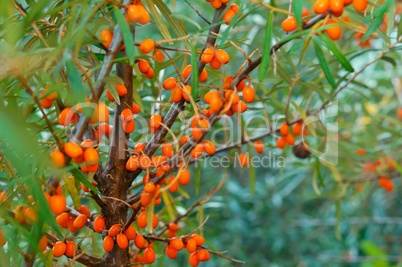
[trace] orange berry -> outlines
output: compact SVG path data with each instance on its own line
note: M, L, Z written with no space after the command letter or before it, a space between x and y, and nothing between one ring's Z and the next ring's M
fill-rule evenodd
M150 67L149 71L146 73L145 72L145 76L149 79L152 79L154 75L154 70Z
M215 146L211 141L205 140L203 143L203 148L205 152L209 155L213 155L216 151L216 147Z
M164 61L165 60L165 56L164 55L160 50L156 49L155 49L153 54L152 59L160 63Z
M249 160L247 154L242 153L242 154L239 155L239 161L240 165L244 167L248 166L248 162Z
M171 92L171 98L172 102L175 102L176 103L181 101L183 96L183 94L182 90L178 87L176 86Z
M218 91L211 91L207 93L206 93L204 97L204 101L208 104L210 104L211 100L215 98L220 98L220 95Z
M62 195L53 195L50 199L49 204L51 211L56 215L58 215L64 212L66 208L66 200L64 196Z
M165 143L162 147L162 152L165 157L170 158L174 155L174 153L173 146L169 143Z
M170 246L177 251L179 251L183 249L184 247L184 245L181 239L180 238L176 238L170 241Z
M210 67L215 70L216 70L220 69L221 65L222 65L220 61L215 57L217 56L215 56L210 63Z
M45 251L47 247L47 236L45 235L44 234L40 240L39 239L38 246L40 251Z
M111 102L115 101L114 97L113 97L108 89L106 89L106 93L107 99Z
M151 161L149 157L146 155L144 154L140 156L139 160L139 164L141 168L145 170L146 169L150 168L151 166Z
M296 18L292 16L287 18L282 22L281 26L284 31L289 32L293 31L297 29L297 25Z
M237 4L233 4L228 8L231 10L236 14L239 10L239 6Z
M50 158L52 162L55 166L60 168L64 166L65 162L65 158L64 154L60 151L53 151L51 154Z
M344 0L330 0L330 7L331 11L335 13L342 12L344 8Z
M303 8L302 11L302 17L305 17L310 15L311 14L309 10L307 8Z
M61 226L65 228L67 227L69 222L70 220L70 215L68 213L64 212L63 213L57 216L56 218L56 222ZM66 227L64 227L65 225Z
M150 131L151 133L155 133L159 128L160 126L160 122L162 122L162 118L161 115L157 114L154 114L150 119L149 125Z
M191 254L190 255L189 260L189 264L194 267L198 266L199 264L199 260L197 258L197 253L195 252Z
M243 101L239 101L238 103L232 105L231 108L233 112L243 113L247 110L247 106Z
M278 138L277 143L277 147L281 149L283 149L286 145L286 139L282 137L280 138Z
M26 208L24 212L24 216L26 219L26 220L29 224L38 222L38 217L37 213L33 207L28 207L30 208Z
M188 184L190 180L190 173L187 169L183 169L180 174L180 175L178 179L179 183L184 186Z
M302 127L303 123L302 122L298 122L293 125L293 130L292 128L293 133L295 136L299 136L302 132Z
M262 141L258 140L254 142L254 147L256 151L256 152L260 154L264 152L264 145Z
M362 149L356 149L356 153L361 156L363 156L367 154L366 150Z
M354 1L352 0L344 0L343 3L344 1L344 6L346 6L352 3Z
M64 147L64 150L67 155L72 158L76 158L82 155L83 153L83 151L81 147L76 144L71 142L67 142Z
M322 14L326 13L329 9L330 8L330 4L329 0L318 0L314 3L313 8L314 12L318 14Z
M295 143L295 139L293 135L289 133L290 134L286 135L286 138L285 136L287 144L290 144L288 145L293 146Z
M229 9L230 10L227 10L224 14L222 18L223 21L225 21L225 24L228 25L232 22L232 18L235 16L235 12L233 10Z
M109 230L109 235L110 237L114 237L118 235L120 233L121 229L120 225L119 224L115 224L111 226Z
M124 121L123 123L123 127L124 131L128 134L132 134L130 133L134 132L135 128L135 122L134 120L130 120L128 121Z
M218 49L215 53L215 57L221 64L225 64L229 63L230 59L229 55L223 50L222 49Z
M153 196L151 194L144 192L143 192L141 196L140 201L143 206L147 206L151 203Z
M244 89L245 85L245 80L243 80L237 85L236 90L238 91L242 91Z
M43 108L47 108L46 109L51 107L53 103L52 100L48 99L49 98L45 98L41 101L41 105Z
M207 64L211 62L215 56L215 53L213 49L212 48L208 48L204 50L201 56L201 61L205 64Z
M151 68L149 64L146 60L140 60L138 63L138 65L140 72L144 74L148 73Z
M281 132L279 133L283 136L286 136L289 132L289 128L288 124L284 123L280 126L279 131Z
M152 248L148 248L146 249L145 249L144 253L145 261L149 264L153 263L153 261L154 263L156 258L154 250Z
M223 106L223 101L219 98L214 98L210 100L210 110L214 113L219 113L221 110Z
M74 119L74 118L78 116L69 108L66 108L62 110L58 118L58 121L60 125L64 126L68 126Z
M75 221L71 220L70 220L68 224L68 228L71 233L73 233L77 231L77 229L73 226L73 222Z
M326 32L328 36L331 40L338 40L341 36L341 27L339 26L336 26L326 29ZM330 21L326 24L330 25L332 24L335 25L339 25L334 21Z
M151 52L153 49L154 51L155 46L155 42L151 39L146 39L141 43L140 47L140 51L145 54L147 54Z
M225 90L229 89L233 81L233 78L235 77L231 76L226 76L224 80L223 86L222 86Z
M177 78L171 77L169 78L168 78L162 83L164 84L162 84L165 90L170 90L176 87L177 80L175 79Z
M169 230L168 231L168 237L170 238L172 238L176 237L176 232Z
M106 252L109 252L113 250L114 244L113 238L109 236L106 236L103 241L103 247Z
M170 177L167 181L168 186L169 186L168 190L172 193L173 193L177 192L179 185L178 180L174 181L175 179L175 177Z
M105 228L105 221L103 217L98 216L98 217L95 218L94 223L94 228L95 232L101 233Z
M190 102L191 92L191 86L187 85L182 89L182 95L184 99L188 102Z
M145 149L145 145L142 143L137 143L134 148L133 151L139 152L143 152Z
M66 251L66 244L63 242L59 241L55 243L52 249L52 253L55 257L59 257L63 256Z
M402 107L399 107L397 110L397 116L401 121L402 119Z
M111 30L105 29L101 31L101 33L100 38L103 43L102 43L106 48L110 48L109 47L112 41L113 37L113 32L109 31Z
M137 234L134 240L134 242L137 248L141 249L144 248L145 244L145 241L142 235L138 234Z
M86 162L90 162L97 161L99 158L98 152L94 148L90 147L88 148L86 148L84 152L84 157Z
M176 232L180 229L179 228L177 224L175 223L169 223L168 227L169 229L170 230Z
M177 256L177 251L170 246L167 246L166 249L166 255L171 259L175 259Z
M202 246L204 243L204 238L201 236L197 234L193 234L191 237L192 240L193 238L196 242L197 246Z
M128 160L126 164L126 169L129 171L133 172L137 170L138 168L138 157L136 156L131 156Z
M78 208L78 212L85 215L89 218L91 216L90 211L88 207L84 205L81 205L79 209Z
M245 88L244 86L243 93L243 97L244 101L248 103L252 103L254 101L255 95L254 89L250 86L246 86Z
M118 245L121 249L126 249L128 246L128 240L125 234L118 234L116 238L116 241Z
M103 123L99 125L99 132L102 136L103 135L109 136L112 131L112 129L110 125L106 123Z
M124 84L120 85L115 85L116 88L119 96L125 96L127 93L127 89Z
M137 223L139 227L144 228L147 226L147 212L144 212L140 213L137 219Z
M4 233L1 229L0 231L0 246L3 247L6 243L7 242L4 238Z
M125 234L128 240L132 240L135 239L136 235L137 235L136 232L135 228L131 225L126 229Z
M188 136L182 136L179 141L182 146L191 138Z
M237 104L240 100L240 99L238 95L235 91L231 90L227 90L229 91L226 91L224 95L225 97L225 101L232 104L233 106L233 104ZM244 93L246 89L247 88L244 88L243 93L244 96ZM252 89L251 86L250 88Z
M69 241L68 243L67 241L65 255L68 257L73 257L75 253L76 247L75 243L73 241Z
M365 11L368 5L368 1L366 0L354 0L353 2L353 6L356 11L361 12Z
M199 251L198 249L197 255L197 259L200 261L206 261L207 259L207 251L204 249L200 249Z
M187 251L190 253L192 253L196 251L197 245L196 241L193 239L189 239L187 243Z
M86 225L87 221L87 216L83 214L80 215L75 218L73 225L77 230L78 228L78 230L82 228Z

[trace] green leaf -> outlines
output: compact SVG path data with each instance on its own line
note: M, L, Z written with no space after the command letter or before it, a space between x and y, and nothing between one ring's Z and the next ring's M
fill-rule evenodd
M248 167L249 174L250 188L250 194L251 198L253 197L255 192L256 176L256 170L254 165L249 162ZM252 145L250 144L247 145L248 157L251 158L252 156Z
M203 164L198 164L196 172L195 181L195 187L196 195L198 195L199 191L200 181L201 169L201 165Z
M318 157L314 158L316 159L315 163L315 167L317 174L318 177L321 185L324 186L324 183L323 178L321 174L320 167L320 162Z
M73 96L77 102L83 102L85 97L83 89L83 87L79 74L70 54L71 53L65 52L64 54L64 58L65 66L67 71L68 77L71 82L71 86L74 94Z
M322 50L321 49L320 45L315 37L314 39L313 37L314 46L316 54L317 57L323 71L330 85L334 88L336 87L335 82L332 75L330 70L328 64L327 60L326 60Z
M191 67L192 65L191 74L191 94L194 101L196 101L198 95L198 91L199 83L198 85L199 80L198 67L198 63L197 56L195 48L195 44L193 43L191 46Z
M179 187L177 191L179 194L183 195L186 199L190 199L190 197L188 193L180 187Z
M121 77L115 76L107 76L109 77L105 77L98 82L105 82L106 84L106 86L110 93L113 97L115 99L116 103L120 105L120 97L115 86L115 85L119 85L124 84L124 82Z
M373 267L388 267L389 265L388 261L387 260L387 254L371 241L367 240L363 240L361 243L361 247L363 252L368 256L370 256L378 259L376 260L371 261Z
M132 67L134 64L135 54L133 37L129 26L120 10L117 6L114 6L114 14L116 17L118 24L120 27L124 41L126 54L129 60L129 63Z
M321 39L325 44L332 52L336 58L337 58L340 63L346 70L350 72L354 72L354 68L352 67L350 63L345 57L338 49L333 41L329 39L326 35L322 34L320 34L320 37Z
M148 10L159 30L165 39L169 40L172 39L172 38L166 26L166 25L165 21L164 23L159 13L155 7L154 2L151 0L145 0Z
M69 171L73 174L73 176L76 178L80 181L89 189L93 191L97 194L99 195L100 193L97 188L92 185L83 174L84 173L76 168L74 168Z
M163 192L162 190L162 195L163 201L169 215L171 221L172 221L176 218L174 212L172 205L169 198L168 193L165 189Z
M155 203L155 199L153 198L147 210L147 226L148 232L152 234L154 230L153 229L153 219Z
M302 27L302 14L303 4L303 0L295 0L297 1L293 1L292 9L296 19L298 27L300 30Z
M261 64L259 71L258 78L259 82L262 82L269 66L271 50L272 33L273 23L274 12L270 12L268 16L266 28L266 34L265 38L264 49Z
M75 185L75 183L72 178L64 177L65 184L70 195L73 201L74 205L77 211L79 209L81 205L80 204L80 200L79 193Z
M342 211L342 205L341 200L337 200L336 203L336 217L335 232L336 238L339 240L341 240L340 227Z

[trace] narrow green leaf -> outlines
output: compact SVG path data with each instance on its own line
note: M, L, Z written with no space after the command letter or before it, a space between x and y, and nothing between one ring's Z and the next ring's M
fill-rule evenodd
M273 22L274 12L270 12L268 16L266 28L266 33L264 46L263 55L259 71L258 78L259 82L262 82L269 66L271 49L272 34Z
M196 195L198 195L199 191L200 181L201 169L201 165L203 164L198 164L196 172L195 181L195 185Z
M327 59L326 61L323 51L321 49L320 45L315 37L314 39L313 37L314 46L316 54L317 57L323 71L330 85L334 88L336 87L335 82L332 75L328 65Z
M249 174L250 188L250 196L253 197L255 192L256 176L256 170L254 165L249 162L248 167ZM248 155L249 159L252 157L252 146L253 145L249 144L247 146Z
M68 77L71 82L71 86L74 94L73 96L77 102L83 102L85 97L84 95L84 91L82 89L82 83L79 74L70 54L70 53L66 52L65 54L64 52L64 58L65 66L67 71Z
M386 13L387 13L387 34L390 36L392 32L395 22L395 10L396 0L387 0L390 1L390 5Z
M317 174L318 177L321 185L324 186L324 183L323 178L321 174L320 167L320 162L318 157L317 158L316 156L315 167Z
M169 215L171 221L173 221L175 218L174 211L168 195L168 192L166 191L162 191L162 195L163 201Z
M172 38L166 26L166 24L162 19L152 0L145 0L148 10L159 30L165 39L169 40L172 39Z
M73 176L79 180L89 189L93 191L97 194L101 194L100 193L97 188L92 185L83 174L81 171L76 168L74 168L69 171L73 174Z
M303 0L295 0L297 1L293 1L292 9L296 19L298 27L300 30L302 27L302 14L303 4Z
M354 72L354 68L352 67L350 63L345 57L339 50L336 46L334 42L328 38L325 34L320 34L320 37L321 39L325 44L332 52L337 59L344 68L345 69L350 72Z
M119 8L116 6L114 6L114 14L120 27L124 41L126 54L129 60L129 64L133 67L135 57L134 42L132 34L130 28L125 19Z
M342 211L342 205L341 200L337 200L336 203L336 217L335 232L336 238L339 240L341 240L340 227Z
M73 201L74 205L77 211L79 209L81 205L80 204L80 200L79 193L75 185L75 183L73 180L73 179L65 177L64 179L65 183L65 184L70 195Z
M191 94L194 101L196 101L198 95L198 91L199 83L198 85L199 80L198 67L198 61L195 46L194 42L192 45L191 43L191 67L192 65L191 74Z
M153 198L147 210L147 226L148 232L152 234L153 232L153 217L154 213L155 199Z
M190 197L188 193L180 187L179 187L177 191L179 194L183 195L186 199L190 199Z
M402 19L400 19L398 27L397 39L399 40L399 39L402 35Z

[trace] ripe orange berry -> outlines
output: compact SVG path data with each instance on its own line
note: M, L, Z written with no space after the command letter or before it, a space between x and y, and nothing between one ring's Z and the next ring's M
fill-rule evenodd
M178 87L177 86L171 91L171 95L170 99L173 100L171 101L176 103L181 101L183 96L183 94L182 90Z
M38 222L38 217L37 213L33 207L29 207L27 208L26 208L24 212L24 216L26 219L26 220L29 224Z
M142 155L141 155L139 159L139 163L140 167L144 170L150 168L151 166L151 162L150 158L146 155L144 154Z
M166 255L171 259L175 259L177 256L177 251L170 246L167 246L166 249Z
M125 96L127 93L127 89L124 84L120 85L115 85L116 88L119 96Z
M289 132L289 128L288 124L284 123L280 126L279 131L281 132L279 133L283 136L286 136Z
M78 117L70 108L66 108L62 110L58 118L58 121L60 125L64 126L68 126L73 120L78 119Z
M295 143L295 139L293 135L289 133L290 134L286 135L286 138L285 136L287 144L290 144L288 145L293 146Z
M287 18L282 22L281 26L284 31L289 32L293 31L297 29L297 23L296 18L292 16Z
M352 3L354 1L352 0L344 0L343 3L344 1L344 6L346 6Z
M196 242L197 246L202 246L204 243L204 238L201 236L197 234L193 234L191 237L192 240L193 238Z
M299 136L300 135L302 131L302 127L303 123L302 122L298 122L293 125L293 130L292 128L293 133L295 136Z
M145 145L142 143L137 143L134 148L133 151L139 152L143 152L145 149Z
M144 248L145 244L145 241L142 235L138 234L137 234L134 240L136 247L140 249Z
M114 244L113 238L109 236L106 236L103 241L103 247L106 252L109 252L113 250Z
M160 50L156 49L155 49L153 54L152 59L160 63L164 61L165 60L165 56L164 55Z
M188 136L182 136L179 141L182 146L191 138Z
M144 190L145 192L149 193L153 193L155 190L155 184L153 183L149 183L145 185Z
M81 147L76 144L71 142L67 142L64 147L64 150L67 155L72 158L76 158L82 155L83 153L83 151Z
M75 253L76 247L75 243L73 241L69 241L68 243L67 241L65 255L68 257L73 257Z
M220 95L218 91L211 91L207 93L206 93L204 97L204 101L208 104L210 104L211 100L216 98L220 98Z
M244 86L243 93L243 97L244 101L248 103L252 103L254 101L255 95L254 89L250 86L246 86L245 88Z
M6 243L7 242L4 238L4 233L1 229L0 231L0 246L3 247Z
M155 46L155 42L151 39L146 39L141 43L140 47L140 51L145 54L147 54L151 52L153 49L154 51Z
M146 60L140 60L138 63L138 65L140 72L144 74L148 73L151 68L149 64Z
M147 212L144 212L140 213L137 219L137 223L139 227L144 228L147 226Z
M110 125L106 123L103 123L99 125L99 132L102 136L103 135L109 136L112 131L112 129Z
M168 78L162 83L164 84L162 84L165 90L170 90L176 87L177 80L175 79L177 78L171 77L169 78Z
M87 216L83 214L80 215L75 218L73 225L77 230L78 228L78 230L82 228L86 225L87 221Z
M159 128L160 126L160 122L162 122L162 118L161 115L157 114L154 114L150 119L149 125L150 131L151 133L155 133Z
M190 102L191 94L191 86L187 85L183 88L182 89L182 95L184 99L188 102Z
M99 158L98 152L94 148L90 147L88 148L86 148L84 152L84 157L86 162L93 162L98 160Z
M188 184L190 180L190 173L187 169L183 169L180 174L179 178L178 179L179 183L184 186Z
M49 98L45 98L41 101L41 105L43 108L47 108L46 109L51 107L53 103L52 100L48 99Z
M397 116L401 121L402 119L402 107L399 107L397 110Z
M192 159L193 158L199 158L202 154L204 150L204 148L202 143L200 143L195 146L195 147L191 152Z
M318 0L314 3L313 8L314 12L318 14L322 14L326 13L329 9L330 8L330 4L329 0Z
M339 26L336 26L326 29L326 32L329 38L333 40L338 40L341 36L341 27ZM331 25L339 25L334 21L330 21L326 24Z
M64 212L66 208L66 200L64 196L62 195L53 195L50 199L49 204L51 211L56 215L58 215Z
M39 239L38 246L40 251L45 251L47 247L47 236L45 235L44 234L40 240Z
M332 12L336 13L343 12L344 6L344 0L330 0L330 8Z
M168 227L169 229L170 230L176 232L180 229L179 228L177 224L175 223L169 223Z
M264 152L264 145L262 141L258 140L254 142L254 147L256 151L256 152L260 154Z
M168 190L172 193L173 193L177 192L179 185L178 180L174 181L175 179L175 177L170 177L167 181L168 186L169 186Z
M0 203L4 202L7 198L7 194L6 191L2 191L0 194Z
M65 162L65 158L64 154L60 151L53 151L51 154L50 158L52 162L55 166L60 168L64 166Z
M115 224L111 226L109 230L109 235L110 237L114 237L118 235L120 233L121 229L120 225L119 224Z
M215 70L216 70L220 69L221 65L222 65L220 61L215 57L217 56L215 56L210 63L210 67Z
M170 246L177 251L179 251L183 249L184 247L184 245L181 239L180 238L176 238L170 241Z
M121 249L126 249L128 246L128 240L125 234L118 234L116 238L116 241L118 245Z
M224 14L222 18L223 21L225 21L225 24L228 25L232 22L232 18L235 16L235 12L233 10L229 9L230 10L227 10Z
M238 95L235 91L231 90L227 90L224 95L225 98L223 99L227 102L233 104L231 105L236 104L240 101L240 99ZM243 93L244 96L244 90L247 88L244 88ZM251 86L250 88L252 89Z
M152 79L154 75L154 70L150 67L149 71L146 73L145 72L145 76L149 79Z
M223 4L221 0L211 0L210 3L213 8L218 9L223 5L221 4Z
M229 55L223 50L221 49L217 49L215 53L215 57L221 64L225 64L229 63L230 59Z
M126 164L126 168L127 170L132 172L137 170L138 168L138 157L136 156L131 156L128 160Z
M69 220L70 222L70 215L68 213L64 212L63 213L57 216L56 218L56 222L61 226L65 228L69 225L68 224ZM65 225L66 227L64 227Z
M52 249L52 253L55 257L59 257L63 256L66 250L66 244L63 242L59 241L55 243Z
M95 232L101 233L105 228L105 221L103 217L98 216L98 217L95 218L94 223L94 228Z
M110 48L109 47L112 41L113 37L113 32L109 31L111 30L105 29L101 31L101 35L100 38L103 43L102 43L106 48Z
M213 155L216 151L216 147L215 146L211 141L205 140L203 143L203 148L205 152L209 155Z
M189 264L194 267L198 266L199 264L199 260L197 258L197 253L195 252L191 254L190 255L189 260Z
M242 154L239 155L239 161L240 165L244 167L248 166L248 162L249 160L247 154L242 153Z
M87 216L88 219L91 215L90 212L90 211L88 207L84 205L81 205L79 209L78 208L78 212Z
M176 237L176 232L169 230L168 231L168 237L170 238L172 238Z
M247 106L243 101L239 101L238 103L232 105L231 108L233 112L243 113L247 110Z
M199 251L198 249L197 255L197 259L200 261L206 261L207 259L207 251L204 249L200 249Z
M153 263L153 261L154 263L156 258L154 250L152 248L148 248L146 249L145 249L144 253L145 261L149 264Z
M73 233L77 231L77 229L73 226L73 222L75 221L71 220L70 220L68 224L68 228L71 233Z
M361 156L363 156L367 154L366 150L362 149L356 149L356 153Z
M131 225L126 229L125 234L128 240L132 240L135 239L136 235L137 235L136 232L135 228Z
M205 64L207 64L211 62L215 56L215 53L213 49L212 48L208 48L204 50L201 56L201 61Z
M149 21L149 15L147 11L143 6L139 5L130 5L127 11L127 14L130 21L133 22L143 24L143 25L148 23Z
M151 203L153 196L151 194L144 192L143 192L141 196L140 201L143 206L147 206Z
M353 2L353 6L356 11L361 12L365 11L368 5L368 1L366 0L354 0Z
M193 239L189 239L187 243L187 251L190 253L192 253L196 251L197 245L196 241Z
M277 147L281 149L283 149L286 145L286 139L282 137L280 138L278 138L277 143Z
M174 155L173 146L169 143L165 143L162 147L162 152L165 157L170 158Z

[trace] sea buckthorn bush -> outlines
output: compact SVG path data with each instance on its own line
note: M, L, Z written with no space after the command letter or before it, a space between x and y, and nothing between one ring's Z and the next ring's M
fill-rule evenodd
M153 264L157 266L343 266L360 263L365 266L400 266L400 259L402 89L401 70L402 2L394 0L318 0L306 1L212 0L187 2L162 0L31 1L5 0L0 11L0 252L2 266L128 266Z

